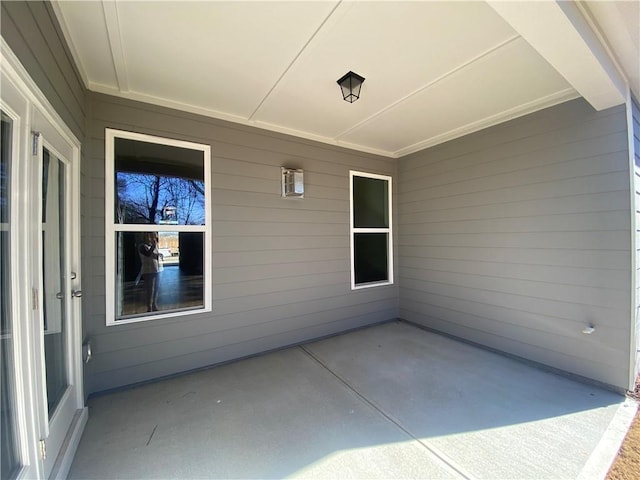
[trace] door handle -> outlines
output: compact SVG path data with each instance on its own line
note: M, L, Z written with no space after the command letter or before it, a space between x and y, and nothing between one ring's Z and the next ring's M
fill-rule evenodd
M62 300L64 298L64 294L62 292L58 292L56 295L56 299Z
M83 292L80 290L73 290L71 295L73 296L71 297L75 297L77 298L82 297Z

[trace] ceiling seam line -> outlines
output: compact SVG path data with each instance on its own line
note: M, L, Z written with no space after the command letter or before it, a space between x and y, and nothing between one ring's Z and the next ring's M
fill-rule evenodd
M208 110L188 104L180 104L157 97L145 95L135 91L131 90L125 92L115 89L107 88L100 84L92 83L89 90L96 93L111 96L117 98L122 98L144 103L151 106L173 109L179 112L183 112L232 123L238 125L256 127L256 122L249 121L245 117L235 116L212 110ZM371 148L358 144L342 141L337 141L329 137L325 137L267 123L260 122L257 128L268 131L293 136L300 139L314 141L337 147L349 148L358 152L368 154L381 156L387 158L395 158L391 152L375 148Z
M246 119L252 122L254 117L273 92L281 82L284 77L289 71L321 30L333 15L337 8L342 4L342 0L340 0L329 13L310 37L305 43L293 59L260 102L251 114Z
M447 72L425 85L410 93L384 108L373 114L333 138L338 142L341 138L364 125L370 121L378 117L384 113L394 108L406 100L431 87L448 77L505 46L522 37L518 34L513 36L483 52L464 63Z
M129 88L127 70L124 55L124 48L119 23L117 7L117 2L107 2L102 0L102 8L105 20L105 25L115 74L119 92L128 92Z

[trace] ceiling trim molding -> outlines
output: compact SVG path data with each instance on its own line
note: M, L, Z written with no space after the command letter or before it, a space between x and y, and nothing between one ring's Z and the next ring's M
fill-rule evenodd
M314 135L306 132L258 121L254 121L246 123L248 125L278 133L280 133L315 141L339 147L347 148L351 150L392 158L396 158L393 153L388 151L365 146L318 135Z
M113 87L95 83L90 83L89 90L99 93L194 114L287 135L370 154L396 159L484 129L580 97L572 87L518 106L506 111L463 126L393 152L353 143L272 124L248 119L222 112L193 105L177 102L132 91L123 92Z
M444 133L402 149L393 152L394 158L399 158L419 151L484 129L547 108L581 97L572 87L566 89L499 113L471 123Z
M123 92L129 91L129 85L123 44L118 16L117 2L113 1L103 0L102 5L104 17L113 64L119 90Z
M79 73L85 87L85 88L89 88L89 81L88 76L80 60L80 56L75 46L75 42L73 42L67 23L62 10L59 5L59 2L53 1L51 5L61 30L67 46L72 56L75 65Z
M224 112L175 101L138 92L132 90L122 91L112 86L91 82L89 89L95 92L126 99L186 112L236 123L251 124L245 117L238 116Z
M125 92L111 86L90 82L88 89L94 92L140 102L207 117L278 133L289 135L330 145L390 158L396 158L392 152L368 147L317 135L306 132L254 120L249 120L244 117L234 115L214 110L152 96L129 90Z
M493 0L486 2L508 23L547 61L596 109L601 110L624 103L626 99L626 82L578 8L570 2L547 1L541 2L506 2Z
M493 53L520 38L520 35L514 35L499 43L470 59L464 63L445 73L419 88L366 118L336 136L338 140L365 125L378 117L394 108L418 94L431 87L459 71L471 65L481 59Z

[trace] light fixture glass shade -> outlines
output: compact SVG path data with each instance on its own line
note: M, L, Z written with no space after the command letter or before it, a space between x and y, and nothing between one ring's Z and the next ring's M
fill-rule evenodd
M337 81L340 86L342 93L343 99L348 102L352 103L359 98L362 84L364 82L365 78L351 71L350 71Z

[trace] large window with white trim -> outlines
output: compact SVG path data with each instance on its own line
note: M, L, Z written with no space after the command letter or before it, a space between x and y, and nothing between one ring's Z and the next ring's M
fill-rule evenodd
M207 311L211 310L210 146L129 132L106 129L106 189L106 309L108 325L127 323Z
M392 179L388 176L354 171L350 171L350 213L351 241L351 281L353 289L384 285L393 284L393 252L392 229Z

